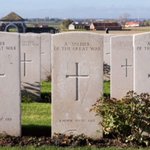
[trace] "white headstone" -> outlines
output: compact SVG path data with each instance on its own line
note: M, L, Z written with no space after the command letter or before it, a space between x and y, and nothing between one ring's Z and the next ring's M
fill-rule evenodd
M119 36L113 37L111 39L111 97L121 99L119 98L123 98L126 94L128 92L132 90L133 90L133 36L131 35L127 35L123 36Z
M20 65L19 38L19 34L13 33L8 33L0 32L0 134L3 134L15 136L20 136L21 134L21 120L20 115L21 117L20 108L21 104L20 91Z
M41 33L41 80L47 80L47 77L50 76L51 76L51 34L47 33L43 33L42 35Z
M30 97L36 100L40 98L40 83L41 75L40 77L41 69L41 53L40 48L41 50L40 39L40 35L31 33L27 34L21 34L20 36L20 40L21 46L20 44L21 50L21 74L22 92L23 90L22 95L25 95Z
M150 93L150 66L149 68L150 60L150 31L149 33L145 33L139 34L134 36L134 67L135 65L134 72L134 91L138 93L138 94L145 93Z
M100 120L96 117L94 112L89 112L93 104L102 96L103 92L103 37L98 34L91 33L77 32L72 32L70 33L65 33L54 35L52 38L52 88L52 103L53 113L52 136L54 133L75 134L84 134L90 137L97 138L102 136L102 128L98 123ZM97 132L98 129L101 132Z
M110 61L110 40L113 35L109 34L105 34L107 35L104 35L104 54L103 52L104 56L104 80L106 81L110 81L110 68L111 70Z
M104 63L110 66L110 48L111 44L110 46L110 40L113 35L109 34L105 35L104 36Z

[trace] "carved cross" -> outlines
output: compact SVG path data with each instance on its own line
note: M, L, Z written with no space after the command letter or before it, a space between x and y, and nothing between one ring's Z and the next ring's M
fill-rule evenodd
M66 78L72 78L76 79L76 99L74 100L78 101L79 99L79 79L83 78L87 78L90 76L86 75L79 75L79 63L75 63L76 69L76 73L73 75L66 75Z
M128 67L131 67L133 65L128 65L128 59L125 59L125 65L121 65L121 67L125 67L125 76L128 77Z
M31 60L27 60L26 57L26 53L24 53L23 61L22 59L21 62L22 63L24 64L24 76L26 76L26 63L31 63L33 61Z

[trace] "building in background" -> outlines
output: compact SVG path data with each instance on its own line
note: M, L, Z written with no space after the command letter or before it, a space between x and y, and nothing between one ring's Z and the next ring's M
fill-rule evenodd
M71 23L68 27L68 30L89 30L90 26L88 22L75 22Z
M131 22L126 22L125 25L125 27L139 27L140 25L140 23L139 22L129 21Z
M75 26L72 22L68 27L68 30L75 30Z
M122 28L121 24L120 24L117 22L94 22L90 24L90 30L107 30L105 29L114 30L122 30Z

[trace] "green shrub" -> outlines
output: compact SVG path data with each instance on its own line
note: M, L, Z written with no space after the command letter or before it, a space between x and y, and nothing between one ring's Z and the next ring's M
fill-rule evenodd
M139 95L135 93L133 91L129 91L126 96L120 100L114 99L101 98L101 99L96 102L97 103L93 105L91 111L95 111L96 115L104 117L103 118L103 122L101 122L102 127L103 125L103 130L105 135L110 135L124 142L132 142L138 144L150 145L150 95L146 93L143 93Z

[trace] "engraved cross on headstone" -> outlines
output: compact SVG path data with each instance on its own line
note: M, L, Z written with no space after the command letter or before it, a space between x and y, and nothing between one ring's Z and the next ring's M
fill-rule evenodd
M3 58L4 60L3 52L1 52L0 55L1 55L0 64L0 77L4 77L5 75L4 69L4 65Z
M125 65L121 65L121 67L125 67L125 76L128 77L128 67L131 67L133 65L128 65L128 59L125 59Z
M26 63L31 63L33 61L31 60L27 60L26 57L26 53L24 53L23 61L22 59L21 62L22 63L24 64L24 76L26 76Z
M79 63L75 63L76 67L76 74L74 75L66 75L66 78L75 78L76 80L76 100L75 98L76 101L79 100L79 78L87 78L90 76L88 75L79 75Z

